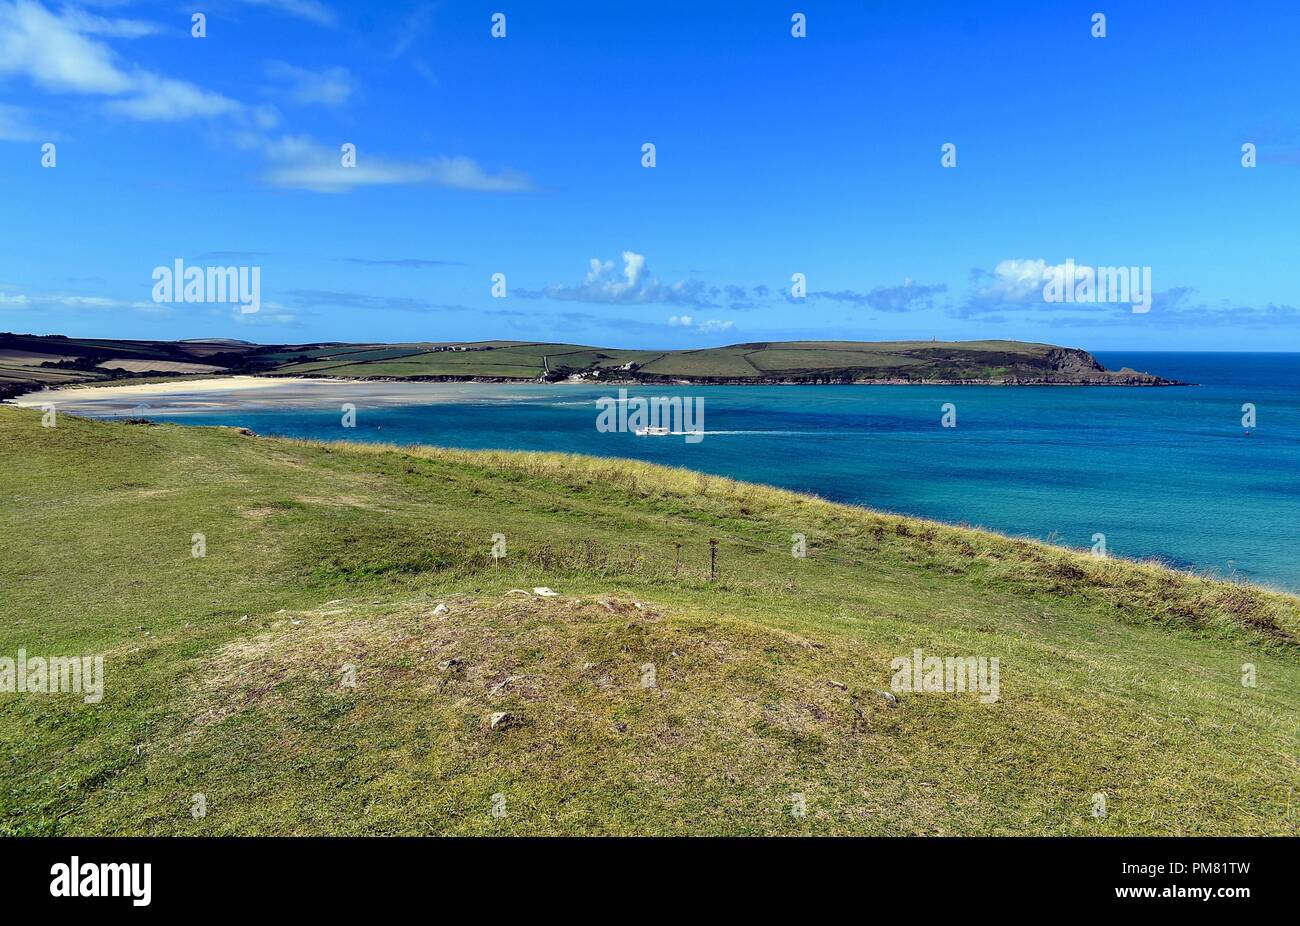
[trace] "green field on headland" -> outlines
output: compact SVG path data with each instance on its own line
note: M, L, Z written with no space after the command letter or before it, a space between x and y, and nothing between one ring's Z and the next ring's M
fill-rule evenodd
M149 376L244 374L402 380L583 381L726 383L976 383L1164 386L1171 383L1155 375L1130 370L1108 371L1084 350L1027 342L986 340L957 342L923 341L863 342L839 341L760 342L693 350L629 350L545 342L498 341L391 344L256 345L248 342L215 339L182 341L116 341L0 333L0 397L47 386Z
M1208 834L1297 832L1300 600L1267 591L847 506L695 473L611 459L301 442L248 436L235 430L60 418L46 429L40 411L0 407L0 656L104 656L104 698L93 704L74 693L0 692L0 833L225 834L241 833ZM974 693L896 690L892 659L924 655L999 659L997 700ZM807 557L792 557L793 534L805 535ZM716 539L716 577L710 577L710 539Z

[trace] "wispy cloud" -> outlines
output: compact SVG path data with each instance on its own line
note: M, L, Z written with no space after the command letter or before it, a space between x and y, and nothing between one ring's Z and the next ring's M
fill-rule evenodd
M697 321L692 315L674 315L669 317L668 322L669 327L689 329L701 335L706 335L728 331L734 327L734 322L730 320L716 319L709 319Z
M379 310L413 312L470 312L475 310L468 306L458 304L438 303L402 296L375 295L344 291L317 289L292 289L283 293L293 306L302 308L323 307L344 308L362 310Z
M403 57L417 41L427 33L432 25L434 9L431 3L420 3L408 12L397 29L396 35L388 57L393 60Z
M74 21L56 16L39 4L25 0L0 4L0 74L24 74L38 87L49 91L114 95L128 93L133 85L131 77L117 66L114 54L108 46L88 38L77 30Z
M417 269L458 266L465 266L464 262L454 261L417 259L413 258L395 259L369 259L352 257L334 258L334 261L369 266L389 266L410 269Z
M301 324L297 315L291 312L279 311L265 311L256 313L234 313L231 317L236 323L247 326L260 326L297 327Z
M796 302L785 289L775 289L765 284L750 286L732 284L714 285L693 277L666 284L649 271L645 256L632 251L623 251L620 265L611 260L591 259L586 277L577 285L553 284L539 290L516 289L515 294L525 298L547 298L555 300L626 306L660 304L684 307L699 311L723 308L738 311L761 308L781 301ZM947 284L924 285L907 278L902 285L881 286L862 292L852 290L818 291L807 294L809 300L832 300L887 312L898 312L932 307L935 296L947 291ZM669 323L679 327L691 327L691 315L673 315ZM721 320L712 320L712 331L726 330ZM695 330L704 330L702 321Z
M1149 294L1148 312L1133 313L1130 303L1109 300L1078 303L1046 302L1042 293L1048 281L1066 274L1066 264L1052 264L1042 259L1010 259L999 262L992 272L979 269L971 271L971 289L964 301L948 310L956 318L977 318L985 324L1022 323L1030 319L1057 328L1088 328L1111 327L1121 323L1129 330L1141 328L1193 329L1234 327L1256 329L1293 326L1300 322L1300 308L1283 302L1249 306L1228 300L1210 301L1197 298L1195 288L1180 285ZM1075 272L1098 269L1084 264L1074 264Z
M329 307L372 310L427 311L433 310L435 306L429 303L407 297L379 296L343 291L316 289L290 289L283 294L293 305L301 307Z
M0 103L0 141L19 141L52 140L52 134L37 127L32 118L30 110L19 106Z
M132 95L107 103L109 109L141 121L175 121L193 118L207 118L242 113L245 109L243 104L217 93L205 90L188 82L144 72L134 74Z
M156 311L163 307L152 302L130 301L104 296L62 293L58 292L24 292L18 287L0 286L0 309L23 310L34 309L39 311L57 309L88 310L121 310Z
M250 110L237 101L187 82L122 63L113 49L96 37L136 37L150 33L150 25L134 20L110 20L68 8L56 14L33 0L0 1L0 76L25 76L36 88L53 93L71 93L112 98L108 108L130 118L153 121L211 117L237 113L253 115L264 125L273 120L269 113Z
M526 313L510 309L482 309L459 303L439 303L406 296L383 295L322 289L292 289L283 293L292 307L302 310L322 308L340 308L358 311L388 311L435 314L446 313L471 313L477 316L512 318L528 317Z
M933 308L934 296L947 292L947 284L926 285L918 284L908 277L902 285L889 287L879 286L867 292L848 290L810 292L808 298L827 299L885 312L904 312L912 310Z
M257 142L272 165L262 176L271 185L328 193L342 193L359 186L378 185L431 185L454 189L487 192L519 192L535 189L527 175L512 170L490 173L471 159L463 157L441 157L415 161L391 160L372 155L363 149L357 152L355 167L342 167L340 151L301 135L284 137Z
M77 31L83 34L132 39L163 33L166 29L158 23L134 19L108 18L92 14L74 7L69 7L62 10L62 18Z
M1255 306L1239 304L1224 300L1216 302L1197 300L1195 288L1177 287L1153 294L1151 312L1133 315L1127 307L1114 305L1088 306L1089 311L1065 312L1048 320L1053 327L1070 328L1109 327L1121 322L1127 326L1174 329L1212 328L1253 329L1291 328L1300 323L1300 308L1289 304L1269 303Z
M288 15L324 26L334 26L337 22L337 16L334 10L317 0L239 0L246 5L271 9Z
M209 251L195 255L192 259L196 261L217 260L250 260L268 256L267 252L255 251L225 250L221 251Z
M290 102L302 105L317 105L336 107L346 104L355 90L355 83L349 71L341 66L315 70L299 67L286 62L273 60L263 64L264 73L276 84L272 91Z

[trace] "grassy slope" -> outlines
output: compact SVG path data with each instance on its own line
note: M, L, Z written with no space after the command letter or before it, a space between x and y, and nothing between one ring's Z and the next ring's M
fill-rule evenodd
M0 409L0 655L106 653L107 696L96 706L69 695L0 695L0 833L1295 833L1300 601L1135 564L1093 560L1049 547L874 513L696 474L615 460L317 444L246 437L230 430L60 419L57 429L41 429L39 412ZM902 694L896 708L873 692L889 688L889 659L921 647L929 654L1000 656L1002 700L990 706L964 695ZM719 537L720 581L708 582L708 537ZM493 532L507 534L508 556L497 566L488 553ZM792 559L787 542L794 531L808 535L809 558ZM564 593L555 600L507 593L539 584ZM521 723L493 732L486 719L504 709ZM190 557L192 532L207 534L207 558ZM1108 794L1109 816L1091 817L1091 795ZM791 793L807 794L808 816L789 814ZM1258 666L1258 687L1241 687L1242 663ZM206 794L208 816L191 818L191 794ZM339 685L343 664L357 665L357 688ZM656 665L659 687L641 687L643 664ZM492 794L506 795L506 818L491 816Z
M778 375L857 371L865 378L913 372L920 376L1000 376L1017 363L1021 375L1034 375L1051 345L1001 341L939 342L906 341L902 342L789 342L746 344L696 350L640 351L595 348L553 343L518 343L483 351L414 353L391 361L362 353L331 352L328 359L313 357L277 368L277 374L402 377L448 375L534 379L543 371L542 356L546 356L550 369L584 370L595 364L614 367L634 360L645 374L668 377L716 377L757 378L767 374Z
M533 380L546 373L558 376L638 363L636 376L669 378L754 380L828 378L838 381L888 379L991 380L1051 377L1057 381L1077 381L1079 376L1057 372L1048 358L1052 345L1009 341L934 342L924 341L866 342L829 341L763 342L694 350L660 351L609 349L560 343L491 341L468 344L465 351L434 350L436 343L263 346L237 342L106 341L0 334L0 384L95 381L108 375L105 366L126 364L139 373L180 369L175 364L210 362L229 372L347 377L410 378L446 377ZM45 360L75 357L82 369L53 371L38 366Z

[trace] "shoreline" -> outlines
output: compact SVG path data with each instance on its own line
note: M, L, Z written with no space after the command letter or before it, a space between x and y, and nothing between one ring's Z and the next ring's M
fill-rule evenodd
M688 468L688 472L743 488L750 487L815 503L845 508L879 517L896 519L923 527L927 526L984 536L1015 544L1023 544L1093 563L1099 559L1089 553L1087 547L1056 543L1029 534L1019 534L983 524L949 520L850 501L828 498L813 492L770 483L705 472ZM317 446L360 455L387 453L418 456L422 454L480 457L538 454L550 457L571 457L594 462L616 460L629 465L659 471L672 470L673 466L634 457L602 457L580 452L543 451L491 448L470 449L452 445L429 443L395 443L384 441L355 442L259 433L246 427L175 423L182 428L215 428L234 432L246 438L262 441ZM1281 582L1246 579L1223 574L1210 567L1181 566L1159 554L1139 558L1108 553L1100 561L1176 574L1183 579L1249 589L1290 598L1300 598L1300 589L1293 590ZM120 424L102 416L79 416L75 416L110 424Z
M993 380L975 379L880 379L876 380L798 379L724 379L712 380L671 378L657 379L569 379L553 380L494 377L424 376L400 377L337 377L302 375L234 374L190 379L164 379L143 383L127 379L107 382L99 381L50 385L30 383L31 388L9 395L2 402L20 407L33 407L33 396L75 395L90 400L128 395L169 395L256 391L284 386L303 387L376 384L458 384L634 387L777 386L973 386L998 387L1029 386L1146 388L1191 387L1199 384L1174 380L1144 381L1113 381L1055 379L1050 377Z
M20 407L35 407L33 397L41 395L75 395L90 400L126 395L167 395L193 393L240 392L272 388L280 385L333 384L345 383L349 380L299 377L268 378L259 376L238 374L224 377L205 377L200 379L166 380L143 383L126 380L110 383L94 381L67 384L30 390L8 398L4 403Z

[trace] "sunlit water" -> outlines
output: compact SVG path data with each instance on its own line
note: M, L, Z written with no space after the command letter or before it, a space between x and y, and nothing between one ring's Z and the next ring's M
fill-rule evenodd
M1161 558L1177 566L1216 571L1295 590L1300 588L1300 354L1104 354L1097 358L1113 370L1125 365L1201 385L1185 388L1059 387L824 386L634 387L631 396L674 395L704 398L704 440L598 432L596 398L616 394L617 388L561 385L405 384L384 396L382 385L322 384L293 399L277 400L275 390L223 396L226 407L173 413L179 397L133 397L137 414L186 423L246 426L262 434L464 447L567 451L639 459L811 492L826 498L1088 548L1100 532L1114 555ZM1248 436L1242 425L1242 404L1256 405L1258 424ZM357 405L355 428L342 428L341 403ZM955 404L957 427L941 428L941 405ZM107 405L75 410L110 414Z

